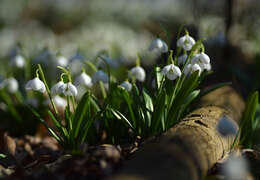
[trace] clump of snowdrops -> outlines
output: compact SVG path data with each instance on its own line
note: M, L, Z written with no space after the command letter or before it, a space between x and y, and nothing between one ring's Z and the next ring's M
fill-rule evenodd
M162 54L168 54L168 58L163 65L155 65L152 72L147 75L145 69L141 66L143 56L137 55L136 65L126 72L126 79L121 82L116 77L111 74L109 61L107 61L108 56L98 56L104 61L105 67L100 69L90 62L86 61L86 66L89 66L92 71L92 76L83 68L82 73L73 80L69 67L57 66L62 72L57 83L51 89L47 84L44 73L40 65L37 67L35 78L26 83L25 89L30 90L35 90L48 95L51 107L48 113L53 122L54 127L50 127L37 111L32 108L31 109L38 118L44 124L51 134L65 149L73 151L78 151L83 143L88 143L95 136L103 131L107 133L107 140L113 143L120 143L131 140L138 136L143 139L152 136L161 134L174 125L189 111L190 104L209 91L205 92L201 92L198 88L200 84L205 77L211 70L210 58L206 53L202 40L195 41L186 30L184 35L177 40L177 51L169 50L166 42L158 38L151 42L149 50L154 51L160 56ZM91 90L92 86L96 86L101 91L102 97L98 99ZM56 106L57 96L63 103L59 100L59 104L63 104L64 109L61 113ZM80 89L81 91L84 86L83 95L78 96ZM214 87L212 89L219 87L226 84L222 84Z

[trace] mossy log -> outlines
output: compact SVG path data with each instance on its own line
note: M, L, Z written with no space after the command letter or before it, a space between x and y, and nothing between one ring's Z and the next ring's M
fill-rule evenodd
M116 176L109 178L115 180L156 180L161 179L166 180L170 179L183 180L198 180L203 178L211 167L219 160L226 156L230 149L235 137L233 136L221 136L216 127L219 120L225 115L234 120L237 121L241 118L241 112L243 111L244 105L242 98L230 87L227 87L216 90L202 99L201 107L188 115L180 122L161 136L160 137L146 143L135 153L129 161L126 161L124 166ZM206 107L202 106L206 103Z

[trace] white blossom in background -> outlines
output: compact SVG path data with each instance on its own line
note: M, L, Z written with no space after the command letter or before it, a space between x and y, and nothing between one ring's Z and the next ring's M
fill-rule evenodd
M58 91L62 91L62 93L66 96L72 96L76 97L78 92L76 87L70 82L66 83L64 85L60 86Z
M92 85L92 81L91 77L84 72L83 72L78 76L77 76L74 83L76 86L80 86L81 85L89 88L92 87L93 83Z
M19 68L23 68L25 65L25 61L24 57L20 55L16 55L16 56L12 58L11 62L11 66L13 66Z
M57 96L52 97L53 99L53 101L56 107L59 108L65 108L67 105L67 101L63 98L57 95ZM49 106L53 106L51 104L51 102L49 99L45 101L44 104Z
M174 80L179 77L181 76L181 71L178 66L175 66L174 64L170 64L166 66L162 69L161 73L165 76L170 80Z
M82 68L84 65L84 63L83 63L85 59L85 57L81 55L81 54L77 52L78 53L76 53L72 56L70 58L69 63L68 67L69 66L71 74L75 75L75 74L79 73Z
M64 90L62 89L64 86L64 82L62 81L60 81L54 85L51 89L51 94L54 95L63 93Z
M8 109L8 106L3 102L0 102L0 110L5 111L9 110Z
M183 74L184 73L186 75L192 74L193 72L198 71L199 71L199 75L200 75L202 71L201 67L197 64L187 64L184 68Z
M6 88L6 90L10 93L14 93L18 91L19 86L18 82L15 78L11 77L6 79L0 84L0 88Z
M69 62L67 58L63 56L59 56L56 58L56 62L57 66L66 67L67 67Z
M109 82L109 78L107 74L101 70L98 70L92 77L92 81L93 83L97 83L98 81L102 81L104 83L108 83Z
M183 55L178 57L177 62L178 65L184 65L187 58L188 57L187 54L183 54Z
M132 87L132 84L127 81L124 81L124 82L120 84L120 86L128 91L131 91Z
M141 82L144 82L145 80L146 75L145 71L142 67L138 66L134 67L130 70L130 77L133 77L137 80Z
M183 36L177 41L177 46L182 48L186 51L190 51L195 43L195 41L192 37L187 34Z
M27 90L31 90L38 91L42 93L44 93L46 90L46 88L43 82L37 77L33 78L35 79L30 80L26 83L25 88Z
M248 165L246 159L241 156L239 156L231 155L228 159L224 164L221 170L222 170L222 172L226 177L226 179L231 180L243 180L247 179L248 173L249 175L249 170Z
M231 119L227 116L223 116L223 118L222 116L218 122L217 127L218 132L223 136L233 135L234 137L237 134L238 130L238 125Z
M159 38L156 38L158 39L153 40L150 45L149 48L150 52L151 51L155 50L161 53L165 53L168 52L168 47L166 43Z

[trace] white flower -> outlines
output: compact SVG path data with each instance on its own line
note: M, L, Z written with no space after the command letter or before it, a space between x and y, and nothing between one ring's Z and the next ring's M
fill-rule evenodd
M193 59L194 63L203 64L209 64L210 63L210 59L208 55L204 53L199 53L201 54L196 54L194 57L194 61Z
M184 69L183 73L186 75L192 74L193 72L198 71L199 71L199 75L200 75L202 71L201 67L197 64L189 64L185 66Z
M57 91L63 91L62 93L66 96L75 96L73 97L77 96L77 94L78 92L76 87L70 82L68 83L63 84L65 85L60 86L59 90Z
M6 79L1 83L0 87L1 85L1 88L6 88L6 90L10 93L15 93L18 89L19 85L17 80L15 78L11 77Z
M67 105L67 101L63 98L59 96L54 96L53 99L53 101L56 106L56 107L61 108L65 108ZM44 103L47 105L51 106L51 103L49 99Z
M176 78L181 76L181 71L178 66L173 65L175 64L171 64L166 66L162 69L161 73L166 76L169 80L175 80Z
M92 81L91 77L84 72L83 72L77 77L76 77L75 81L75 85L77 86L81 85L85 86L89 88L92 87L93 83L92 85Z
M150 45L149 48L150 51L156 50L162 53L164 53L168 51L168 47L166 43L159 38L158 38L154 40L153 40Z
M142 67L138 66L134 67L130 70L130 76L132 76L136 78L136 80L141 81L139 82L143 82L145 79L146 75L145 71Z
M44 93L46 90L44 83L37 77L31 80L26 83L25 88L27 90L33 90L38 91L42 93Z
M211 70L210 59L208 55L204 53L200 53L200 54L193 55L195 56L192 58L191 64L198 64L200 66L202 71L207 70L207 71Z
M104 83L108 83L109 82L109 78L107 74L101 70L97 71L92 77L92 79L93 83L97 83L98 81L102 81Z
M187 58L188 57L187 54L183 54L183 55L178 57L177 61L178 65L184 65Z
M124 82L120 84L120 86L128 91L131 91L132 87L132 84L127 81L124 81Z
M24 57L20 55L16 55L11 61L11 65L18 68L23 68L25 65L25 61Z
M64 90L62 89L64 86L64 82L62 81L60 81L54 85L51 89L51 94L54 95L58 94L63 93Z
M56 64L59 66L66 67L68 64L68 59L66 57L62 56L58 56L56 59Z
M218 121L217 128L218 132L223 136L233 135L234 136L236 135L238 131L238 127L233 120L226 116L224 116Z
M222 171L226 177L226 179L233 180L242 180L247 179L247 178L249 171L248 164L245 158L236 156L235 155L231 155L225 163L224 162L223 168L221 168Z
M190 51L195 43L195 40L190 36L186 34L187 35L182 36L177 42L177 46L180 47L182 47L184 50L189 51Z

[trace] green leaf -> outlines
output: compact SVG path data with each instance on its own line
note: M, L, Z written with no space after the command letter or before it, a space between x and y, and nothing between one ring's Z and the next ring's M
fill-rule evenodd
M126 122L129 126L131 129L135 131L135 130L132 125L129 121L123 114L118 111L111 108L109 108L109 109L114 116L118 119L120 120L124 120L124 122Z
M75 139L78 135L81 124L86 114L88 107L89 109L90 103L90 93L88 92L86 92L81 99L76 109L76 110L73 120L73 135Z
M249 146L249 149L252 141L253 128L255 119L255 115L258 104L258 93L257 91L250 95L247 101L246 107L244 112L243 115L242 119L240 123L241 133L241 144L246 145L244 146Z
M52 128L48 127L50 126L45 122L45 120L41 118L40 114L35 111L34 109L29 106L28 107L36 117L37 117L40 122L44 124L44 125L52 136L61 144L63 143L61 138L54 132Z
M0 154L0 159L1 159L8 157L4 154Z
M161 72L161 68L159 67L155 67L154 72L155 70L155 74L156 86L158 90L160 88L163 81L163 76Z

